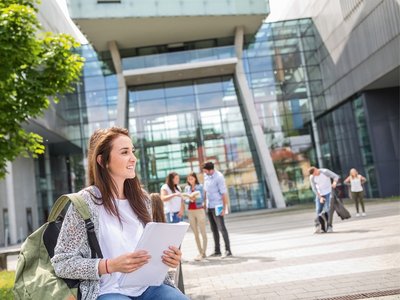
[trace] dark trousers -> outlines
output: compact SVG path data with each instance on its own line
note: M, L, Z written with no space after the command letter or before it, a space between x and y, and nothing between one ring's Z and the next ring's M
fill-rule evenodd
M351 196L353 200L354 200L356 205L356 210L358 214L359 212L359 202L361 205L363 213L365 210L363 198L364 192L362 191L360 192L351 192Z
M208 212L208 216L210 224L210 225L213 235L215 246L215 253L221 253L220 246L220 242L219 231L220 231L223 237L225 245L225 250L227 251L231 251L230 247L230 243L229 239L228 232L225 225L223 216L216 216L215 213L215 209L209 207Z

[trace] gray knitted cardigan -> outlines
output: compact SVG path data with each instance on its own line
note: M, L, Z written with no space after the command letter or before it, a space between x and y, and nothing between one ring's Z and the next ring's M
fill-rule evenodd
M62 278L77 279L81 279L80 289L83 300L96 300L99 294L100 282L100 277L98 273L98 265L101 259L92 259L84 222L77 210L71 205L68 210L64 219L55 250L54 257L51 259L56 275ZM96 197L101 198L101 194L98 188L93 185L80 191L79 194L83 196L89 207L91 214L91 220L94 222L95 232L98 238L99 222L99 209L100 205L96 204L96 200L91 194L95 195ZM146 204L149 213L152 217L152 212L150 200L149 198ZM167 276L164 283L173 286L172 280Z

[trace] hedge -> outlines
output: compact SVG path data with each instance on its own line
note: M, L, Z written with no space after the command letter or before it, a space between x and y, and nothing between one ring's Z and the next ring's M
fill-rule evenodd
M0 271L0 299L5 300L12 300L14 299L12 291L13 286L14 282L15 272L7 271Z

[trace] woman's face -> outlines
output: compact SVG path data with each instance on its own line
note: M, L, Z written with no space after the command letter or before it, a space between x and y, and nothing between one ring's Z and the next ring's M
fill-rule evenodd
M358 175L357 171L354 169L353 168L350 172L351 176L352 176L354 177Z
M180 180L179 175L176 175L173 179L173 183L174 185L178 185Z
M135 178L136 175L135 170L137 159L134 154L135 150L133 146L130 138L124 135L121 135L114 139L112 147L110 154L110 158L107 167L110 174L115 181L125 181L125 179Z
M189 184L193 186L193 184L194 186L196 181L194 176L190 176L190 174L187 179L187 180L189 183Z

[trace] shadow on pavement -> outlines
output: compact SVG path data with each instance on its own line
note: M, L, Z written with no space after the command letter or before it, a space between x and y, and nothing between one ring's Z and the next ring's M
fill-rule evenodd
M331 233L328 234L330 234L335 233L333 234L349 233L364 233L380 231L382 230L374 230L370 229L372 230L362 229L355 229L353 230L343 230L335 231Z
M204 259L201 261L184 261L184 264L190 265L203 266L224 265L236 264L250 261L267 262L271 262L276 261L276 259L272 257L252 256L231 256L233 257L223 258L208 258Z

